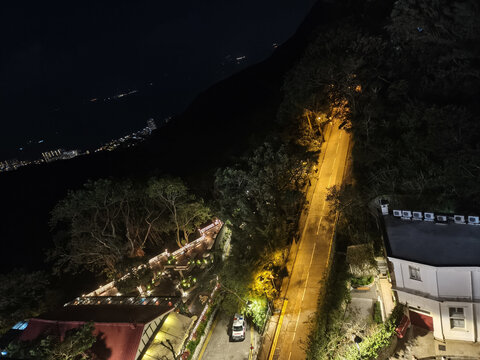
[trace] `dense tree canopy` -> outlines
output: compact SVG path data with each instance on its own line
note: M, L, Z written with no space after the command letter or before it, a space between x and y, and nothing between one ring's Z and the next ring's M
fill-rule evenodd
M103 272L113 277L119 270L119 265L143 257L147 246L158 250L164 248L174 233L177 244L181 247L180 230L184 234L186 241L198 225L211 217L211 211L191 194L180 179L162 179L152 178L148 184L136 184L127 180L123 181L102 179L85 184L84 188L68 194L66 198L59 202L52 211L51 222L52 229L56 230L56 246L49 256L56 261L56 271L77 271L81 269Z
M14 270L7 274L0 274L0 334L5 332L17 322L36 316L46 309L46 300L49 282L48 276L43 272L36 272L28 273L22 270Z
M168 210L170 215L168 219L175 228L176 241L179 247L184 243L188 243L189 237L200 225L212 217L212 213L208 207L204 205L202 199L196 199L195 195L191 194L185 184L179 179L152 179L147 190L149 197L161 206ZM181 232L183 232L183 240L181 237Z
M13 342L8 346L7 350L9 357L20 359L64 360L70 360L97 359L90 350L97 339L93 334L94 324L91 322L77 328L67 331L62 340L58 335L50 334L46 334L39 336L35 341L17 341Z
M265 246L271 249L285 244L293 236L297 229L298 215L304 200L302 190L307 180L306 172L310 164L302 159L299 154L287 149L285 145L280 145L277 150L271 143L266 143L235 167L229 167L218 171L215 182L215 187L219 203L226 219L230 219L236 228L234 234L242 239L243 246L250 246L252 250L264 249Z
M351 16L350 21L332 27L318 36L297 66L285 79L285 100L279 112L279 120L293 118L302 121L301 112L304 107L332 115L332 110L343 103L346 107L344 113L350 122L355 144L353 149L355 176L361 189L370 199L382 194L401 195L404 202L409 198L419 208L448 211L459 210L477 210L480 199L476 186L480 178L480 162L478 141L480 108L477 99L480 88L480 25L476 20L480 12L479 4L472 0L447 1L437 0L422 1L403 0L394 2L387 18L369 18L366 1L362 12ZM365 22L374 23L374 31Z

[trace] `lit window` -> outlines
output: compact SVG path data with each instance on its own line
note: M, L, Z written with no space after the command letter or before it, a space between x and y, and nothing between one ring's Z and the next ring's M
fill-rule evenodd
M465 321L464 308L456 307L450 307L449 309L450 325L452 329L464 329L465 327Z
M28 321L21 321L19 322L12 327L12 329L19 330L23 330L27 327L28 323Z
M409 266L410 279L417 280L417 281L421 281L420 272L420 268L411 266Z

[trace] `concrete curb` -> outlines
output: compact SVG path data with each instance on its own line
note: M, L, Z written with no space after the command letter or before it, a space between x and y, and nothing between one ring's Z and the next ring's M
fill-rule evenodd
M209 320L206 325L205 330L191 358L193 360L197 360L203 346L205 342L213 322L216 316L219 307L217 306L213 311Z

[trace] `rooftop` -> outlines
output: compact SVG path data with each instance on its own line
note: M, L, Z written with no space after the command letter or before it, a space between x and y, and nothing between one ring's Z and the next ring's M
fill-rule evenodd
M480 266L480 226L454 223L440 224L434 222L424 221L404 220L387 214L384 218L387 236L386 243L388 256L425 264L435 266Z
M39 316L39 319L63 322L67 322L71 321L82 322L94 321L96 323L126 323L145 324L163 314L173 309L173 307L168 305L166 302L159 305L116 305L112 304L106 305L79 305L65 306L57 310L45 313Z

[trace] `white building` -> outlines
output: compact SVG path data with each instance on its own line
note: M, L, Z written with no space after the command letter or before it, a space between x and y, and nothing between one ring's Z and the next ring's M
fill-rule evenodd
M432 330L435 338L442 340L459 340L475 342L480 341L480 226L453 223L453 217L441 223L433 221L424 221L422 216L418 221L388 215L383 216L386 231L385 242L388 258L393 269L392 277L394 290L398 297L399 302L405 304L408 308L412 324Z

